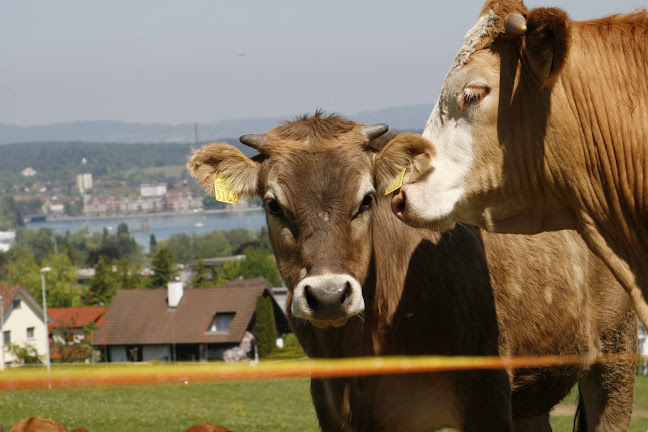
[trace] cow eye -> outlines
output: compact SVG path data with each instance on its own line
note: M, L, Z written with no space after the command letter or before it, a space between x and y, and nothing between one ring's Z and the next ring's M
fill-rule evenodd
M359 208L359 213L361 213L367 210L371 209L373 202L373 196L369 194L367 194L363 199Z
M275 199L271 199L266 202L266 207L269 213L276 216L282 216L283 214L283 210L279 204Z
M464 88L460 98L459 104L461 109L463 110L474 104L480 102L483 98L489 94L490 90L487 86L480 84L469 84Z

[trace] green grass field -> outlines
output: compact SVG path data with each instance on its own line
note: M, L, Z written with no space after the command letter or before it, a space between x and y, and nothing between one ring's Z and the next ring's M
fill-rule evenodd
M131 431L182 432L192 425L207 422L222 424L237 432L254 431L319 431L310 397L308 379L277 379L277 380L151 385L128 387L11 391L0 392L0 424L6 432L20 419L33 416L50 418L63 424L70 430L76 427L84 427L91 432L127 432ZM636 409L648 410L648 378L639 376L637 380ZM572 431L572 419L567 417L551 418L554 432ZM636 418L632 423L630 431L645 432L648 428L648 419ZM575 398L572 394L566 402L574 404Z

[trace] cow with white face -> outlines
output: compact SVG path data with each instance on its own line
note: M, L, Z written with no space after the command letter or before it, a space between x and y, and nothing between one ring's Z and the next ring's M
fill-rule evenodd
M632 298L641 320L648 325L648 175L648 18L645 11L580 22L571 21L561 9L543 8L528 10L520 0L490 0L485 3L475 27L471 29L444 82L439 97L421 137L413 135L397 137L377 160L377 180L384 185L390 183L403 169L407 170L402 188L393 196L393 209L397 216L410 225L445 230L456 221L475 224L494 232L529 234L575 227L592 250L604 260Z

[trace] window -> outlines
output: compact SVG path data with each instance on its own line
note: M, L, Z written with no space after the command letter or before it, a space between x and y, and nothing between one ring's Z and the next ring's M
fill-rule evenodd
M3 339L5 344L7 344L11 343L11 334L10 330L3 332Z
M232 322L236 312L226 312L224 313L216 313L207 330L208 333L228 333Z
M21 300L19 299L14 299L12 303L13 309L19 309L21 306Z
M35 329L34 327L28 327L26 331L26 335L27 339L34 339Z

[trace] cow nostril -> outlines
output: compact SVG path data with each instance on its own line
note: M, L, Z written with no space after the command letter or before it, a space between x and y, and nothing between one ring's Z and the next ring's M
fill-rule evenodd
M399 213L401 213L405 212L406 206L406 202L404 199L396 204L396 208Z
M311 287L307 284L304 289L305 297L306 297L306 301L310 309L314 311L317 307L318 303L315 297L311 292Z
M344 304L348 297L350 296L352 288L350 282L346 281L344 290L340 299L340 304Z

